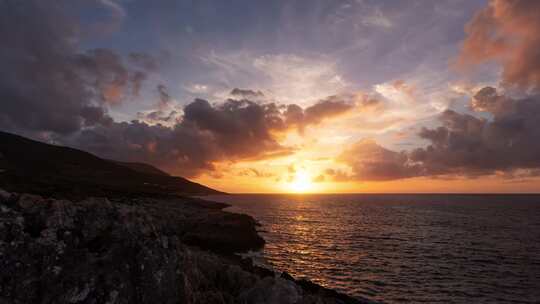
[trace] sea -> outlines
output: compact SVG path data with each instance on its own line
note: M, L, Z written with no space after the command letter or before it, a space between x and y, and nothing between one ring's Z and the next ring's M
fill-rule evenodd
M540 195L379 194L334 194L328 195L245 194L206 197L212 200L231 204L227 211L252 215L260 224L260 234L268 241L261 251L249 253L257 264L278 271L285 271L297 278L306 278L326 287L357 297L365 298L384 303L540 303Z

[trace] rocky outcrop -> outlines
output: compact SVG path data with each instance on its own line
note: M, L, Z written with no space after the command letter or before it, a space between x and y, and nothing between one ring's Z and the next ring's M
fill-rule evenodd
M270 271L254 267L250 261L234 256L233 252L259 248L265 243L255 232L255 222L251 217L224 212L222 204L180 198L163 200L153 198L121 199L91 198L77 202L49 199L29 194L15 194L0 190L0 303L233 303L364 303L315 285L308 288L287 275L277 276Z

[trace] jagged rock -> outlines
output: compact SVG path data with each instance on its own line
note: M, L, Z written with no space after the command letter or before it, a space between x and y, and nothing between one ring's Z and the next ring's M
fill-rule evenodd
M291 281L280 278L267 277L261 280L260 280L251 288L243 292L242 293L239 298L242 303L251 304L293 304L298 302L302 297L302 290L295 284Z
M22 194L18 199L17 204L20 208L25 209L31 209L45 203L45 201L42 197L38 195L28 194Z
M11 195L10 193L2 189L0 189L0 201L5 201L9 200L9 199Z
M328 295L319 291L313 292L304 288L291 278L285 279L257 269L252 263L231 255L233 252L261 247L263 241L255 232L255 222L251 217L224 212L211 203L198 204L196 200L180 199L161 200L149 198L108 200L104 198L91 198L77 202L50 199L28 194L16 195L0 192L0 264L0 303L194 303L345 303L341 298Z

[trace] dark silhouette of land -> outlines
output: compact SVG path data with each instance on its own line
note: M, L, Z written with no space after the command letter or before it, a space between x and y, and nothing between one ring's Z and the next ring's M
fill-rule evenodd
M71 148L47 144L4 132L0 132L0 183L4 189L9 191L35 193L46 196L61 198L73 198L80 199L92 196L119 197L149 195L155 196L176 195L195 195L220 194L221 192L191 181L181 177L172 176L150 165L141 163L130 163L107 160L98 157L86 152Z

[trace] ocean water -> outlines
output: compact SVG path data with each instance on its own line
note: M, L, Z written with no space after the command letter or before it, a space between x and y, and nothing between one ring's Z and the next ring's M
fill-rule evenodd
M212 196L209 199L233 204L227 210L251 215L262 224L259 230L268 243L262 251L254 254L257 262L279 271L286 271L298 278L306 277L320 284L349 294L387 303L540 303L540 196L525 195L346 195L246 195Z

